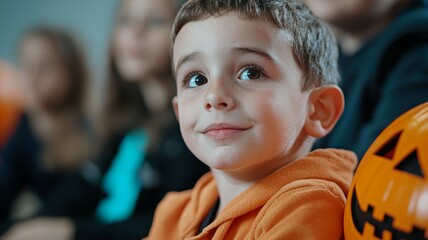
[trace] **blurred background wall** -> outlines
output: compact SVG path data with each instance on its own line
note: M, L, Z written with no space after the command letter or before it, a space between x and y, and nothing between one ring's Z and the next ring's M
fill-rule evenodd
M64 28L64 29L72 33L82 45L93 82L93 91L95 99L100 99L97 95L101 93L105 75L108 49L108 43L114 18L115 8L118 7L118 0L11 0L0 0L0 59L4 60L14 65L17 63L17 48L22 34L29 28L40 25L46 25Z

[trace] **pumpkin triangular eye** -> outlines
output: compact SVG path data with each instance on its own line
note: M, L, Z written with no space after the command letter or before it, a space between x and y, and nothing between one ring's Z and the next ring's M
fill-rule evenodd
M395 149L402 132L399 132L379 149L375 154L376 155L384 157L389 159L393 159L394 153L395 153Z
M424 178L424 176L422 172L421 167L418 160L418 156L416 150L415 150L402 160L395 168L395 169L407 172L421 177Z

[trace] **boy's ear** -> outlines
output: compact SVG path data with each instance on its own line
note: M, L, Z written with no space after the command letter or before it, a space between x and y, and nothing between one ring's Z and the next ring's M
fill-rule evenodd
M174 96L172 100L172 104L173 108L177 121L179 121L179 116L178 103L177 96Z
M315 138L319 138L323 137L329 133L333 128L340 117L343 111L344 107L344 98L343 94L341 90L338 86L332 85L327 85L312 90L309 97L309 103L310 105L308 109L309 110L305 125L305 128L308 134Z

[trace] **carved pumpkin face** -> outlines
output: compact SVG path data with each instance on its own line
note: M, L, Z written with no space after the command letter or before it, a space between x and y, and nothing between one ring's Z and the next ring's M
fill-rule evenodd
M364 239L428 239L428 102L412 109L395 120L380 134L365 154L355 175L349 193L345 211L344 224L345 238L353 240Z

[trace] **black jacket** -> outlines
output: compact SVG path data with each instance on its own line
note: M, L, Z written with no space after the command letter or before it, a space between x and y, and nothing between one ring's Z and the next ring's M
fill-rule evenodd
M355 151L360 159L374 140L387 125L404 112L421 103L428 101L428 2L415 0L410 7L399 14L394 21L375 37L370 40L357 52L351 56L339 55L339 66L342 77L341 87L345 96L345 109L341 118L331 133L316 143L315 147L331 147L348 149Z
M49 171L42 162L41 156L43 145L34 133L30 126L28 115L23 115L14 133L5 146L0 152L0 223L7 221L9 217L11 208L18 195L24 190L30 190L34 192L43 204L47 197L55 186L63 179L68 178L68 173L64 172L57 172Z

